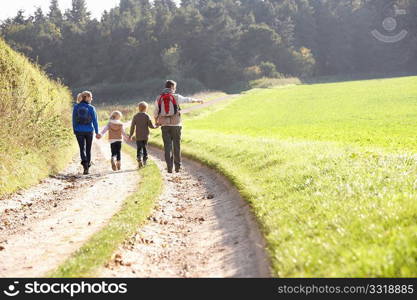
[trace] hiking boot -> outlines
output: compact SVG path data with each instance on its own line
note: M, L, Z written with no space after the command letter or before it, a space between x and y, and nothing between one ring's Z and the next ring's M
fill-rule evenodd
M89 175L89 171L90 165L87 163L82 163L83 167L83 175Z
M116 163L115 158L112 158L111 161L112 170L115 171L117 171L117 167Z
M175 172L178 173L181 171L181 167L175 167Z
M138 165L139 169L143 168L144 166L144 162L143 164L142 160L138 159L137 162L138 160Z
M173 171L172 169L168 169L167 171L170 175L171 173L172 175Z
M143 161L143 165L144 167L147 166L147 160L145 158Z
M117 161L116 163L116 167L119 172L121 169L121 161Z

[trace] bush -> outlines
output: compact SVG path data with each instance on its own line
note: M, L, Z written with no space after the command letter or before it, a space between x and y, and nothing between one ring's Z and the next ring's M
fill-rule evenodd
M232 94L237 94L250 89L249 82L250 81L238 81L225 90L225 92Z
M262 71L260 67L258 66L252 66L245 68L243 71L243 73L245 80L249 80L248 81L257 79L261 77L262 77Z
M274 78L280 77L280 74L277 72L275 64L274 64L271 62L262 62L259 67L263 76L263 77Z

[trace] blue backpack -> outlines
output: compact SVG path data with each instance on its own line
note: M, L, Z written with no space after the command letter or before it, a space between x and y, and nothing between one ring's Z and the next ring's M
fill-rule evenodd
M92 120L92 117L89 111L88 107L83 106L79 106L77 110L76 116L76 120L78 124L83 125L87 125L91 124Z

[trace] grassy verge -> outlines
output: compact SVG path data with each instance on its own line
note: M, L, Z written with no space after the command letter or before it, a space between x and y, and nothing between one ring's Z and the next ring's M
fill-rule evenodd
M416 200L417 157L413 149L415 145L415 114L410 113L417 102L415 78L408 78L293 87L252 91L232 101L222 109L209 114L204 113L185 121L183 148L185 154L199 160L222 173L232 181L250 204L266 237L275 277L415 277L417 273L417 245Z
M0 196L6 197L6 196L19 190L28 188L39 183L43 179L51 175L58 173L64 169L71 161L78 149L75 140L69 142L58 151L51 149L45 149L41 151L38 149L33 149L24 153L13 153L0 155L0 157L5 157L0 166L0 177L2 182L0 184Z
M22 55L15 52L0 39L0 133L0 197L4 196L37 183L43 178L62 169L72 158L75 152L74 139L71 130L71 96L68 89L57 82L50 80L44 72L37 66L31 63Z
M62 277L66 278L87 277L91 277L96 276L97 269L102 266L110 260L112 255L120 245L124 241L135 233L139 225L145 222L155 205L155 201L161 192L163 181L158 168L152 161L148 167L139 171L141 179L138 185L138 189L134 194L127 198L120 211L114 215L106 226L94 235L76 252L65 262L48 276L56 278ZM124 147L124 151L133 157L137 155L132 147Z

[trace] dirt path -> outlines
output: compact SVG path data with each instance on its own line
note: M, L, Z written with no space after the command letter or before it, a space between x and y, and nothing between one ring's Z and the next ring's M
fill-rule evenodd
M81 169L78 156L62 174L47 179L39 185L15 195L11 198L0 200L0 277L39 277L56 267L81 246L90 236L101 228L119 209L125 198L135 190L139 179L136 170L136 163L125 155L123 159L124 171L117 173L112 172L109 163L109 145L104 141L94 143L93 149L95 165L91 168L91 176L80 176Z
M160 198L159 203L147 225L138 228L138 232L117 251L112 262L100 273L102 277L180 277L184 278L219 277L266 277L270 276L267 257L264 251L265 245L256 223L249 212L249 207L242 199L236 189L217 173L195 162L184 159L184 170L178 174L169 174L164 171L165 166L159 150L153 149L152 157L164 174L165 190Z
M238 96L239 95L235 95L231 94L233 95L226 95L204 103L186 108L187 109L182 109L181 112L182 114L186 114L193 111L212 106L221 102L232 99L233 98Z
M237 190L223 177L214 171L200 164L188 159L183 160L183 171L178 174L168 174L165 170L162 151L152 148L152 159L156 162L164 177L165 189L159 200L158 205L148 223L144 226L139 228L136 234L122 245L114 256L112 261L100 273L102 277L155 277L159 278L174 277L188 278L259 277L270 277L269 263L265 250L265 243L247 204L241 197ZM195 106L183 111L185 113L211 105L230 98L230 95L201 105Z

